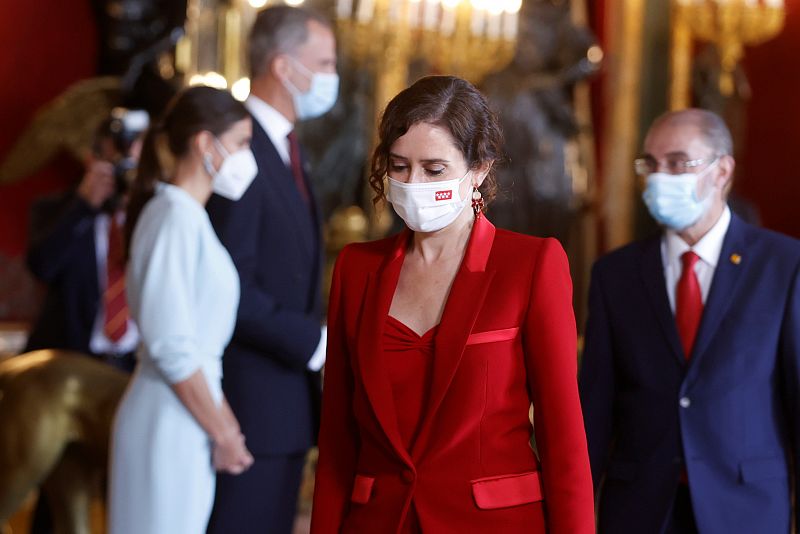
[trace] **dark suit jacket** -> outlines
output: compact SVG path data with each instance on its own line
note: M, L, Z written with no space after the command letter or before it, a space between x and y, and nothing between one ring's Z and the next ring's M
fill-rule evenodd
M791 481L797 482L800 422L800 244L794 239L748 225L733 214L710 289L691 359L686 363L667 296L660 249L660 237L626 246L597 261L592 272L589 315L580 384L594 482L599 491L599 524L601 533L659 533L671 509L682 468L686 468L698 529L704 534L788 533L792 510Z
M39 201L32 207L30 241L27 253L27 264L32 273L48 287L42 311L32 330L25 351L47 348L69 349L89 353L89 344L93 326L98 310L100 295L97 274L95 235L95 219L98 213L80 198L73 190L65 194Z
M223 358L223 389L246 437L248 448L255 454L286 454L304 451L312 445L316 434L319 395L318 374L306 372L306 366L319 341L321 318L320 283L322 263L321 240L317 208L305 202L296 187L292 173L283 162L263 129L254 119L252 147L259 169L258 174L241 199L234 202L213 194L207 206L212 223L220 239L231 255L239 273L241 284L241 298L234 337Z
M311 532L315 534L397 532L413 502L423 532L594 534L594 517L590 474L576 382L576 334L567 257L557 241L498 230L483 216L476 221L461 266L453 282L436 336L427 406L412 446L407 449L398 429L397 415L404 407L395 405L382 349L382 334L411 233L407 231L391 238L345 247L337 261L330 298L328 358L325 380L323 415ZM541 463L530 446L529 407L534 403L536 440Z

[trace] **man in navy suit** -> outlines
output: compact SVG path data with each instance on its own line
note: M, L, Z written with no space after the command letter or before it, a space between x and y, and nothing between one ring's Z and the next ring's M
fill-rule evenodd
M61 194L41 199L32 206L29 245L26 258L29 269L47 288L42 309L29 335L24 352L42 349L62 349L82 352L130 373L135 365L134 352L139 340L137 325L128 317L125 299L122 228L124 221L123 204L125 171L132 171L138 158L141 143L139 136L146 128L149 121L145 112L115 108L112 117L102 122L95 134L93 153L88 162L83 176L77 187ZM43 495L37 503L30 531L34 534L48 534L53 531L52 518ZM109 288L109 274L123 277L116 287ZM120 262L116 268L108 260ZM107 302L118 307L113 312Z
M646 137L643 157L636 161L637 172L646 178L644 200L655 219L664 227L662 235L626 246L596 261L592 274L590 304L580 384L591 463L598 502L598 523L601 534L686 533L718 534L788 533L798 498L800 408L800 242L747 224L729 210L726 200L734 170L731 136L722 120L711 112L692 109L665 114L654 123Z
M291 533L305 455L316 439L319 405L319 370L324 362L326 335L321 326L321 293L322 251L319 215L294 131L294 122L324 114L334 105L338 92L335 41L331 26L325 18L309 10L278 5L258 12L248 43L252 91L246 102L254 120L252 146L260 171L241 199L235 202L213 195L207 208L218 235L230 253L239 272L242 288L235 335L223 358L223 388L255 458L253 466L242 476L218 476L216 498L209 533Z
M87 164L85 173L77 187L64 193L42 199L32 206L30 240L26 260L29 268L36 278L45 284L47 290L42 310L31 331L25 350L51 349L68 349L88 354L130 373L135 365L134 354L139 338L137 327L129 317L125 300L124 271L124 202L127 176L135 167L141 143L140 136L147 126L148 118L144 111L115 108L111 117L99 126L94 139L93 154ZM117 282L109 288L109 278Z

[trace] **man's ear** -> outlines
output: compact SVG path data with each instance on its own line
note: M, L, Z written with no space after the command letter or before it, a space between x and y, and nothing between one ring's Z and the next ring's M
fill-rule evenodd
M285 54L279 54L271 59L269 66L269 71L272 75L272 76L281 81L288 79L290 72L290 62L288 58Z
M717 182L716 184L720 189L725 190L729 189L732 183L735 169L735 161L733 157L729 155L720 156L719 163L718 163L720 171L717 176Z

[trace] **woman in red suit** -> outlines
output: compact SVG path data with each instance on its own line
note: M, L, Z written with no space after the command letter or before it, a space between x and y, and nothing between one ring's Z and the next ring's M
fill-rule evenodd
M491 166L501 157L501 132L483 96L469 83L456 77L425 77L393 98L381 121L370 181L378 199L387 199L409 228L393 238L347 246L337 259L330 299L327 360L311 533L418 533L589 534L594 532L592 485L576 379L576 329L571 303L571 283L566 256L558 242L496 229L481 212L496 188ZM531 447L530 405L534 405L536 454Z

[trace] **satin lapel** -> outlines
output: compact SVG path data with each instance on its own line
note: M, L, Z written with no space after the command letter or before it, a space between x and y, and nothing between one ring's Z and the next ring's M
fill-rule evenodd
M308 206L297 190L291 171L284 163L266 132L259 124L257 120L253 120L253 136L251 145L257 161L260 176L267 180L266 189L268 195L279 195L280 200L272 204L279 204L295 222L296 234L300 236L304 250L313 256L315 248L315 232L313 219L305 214L308 210Z
M641 260L641 270L642 280L646 288L651 305L660 325L666 340L680 365L684 366L686 362L674 317L669 304L661 252L661 238L654 238L645 243Z
M743 247L743 223L733 213L730 224L724 240L717 266L715 270L691 357L691 367L697 367L696 362L703 357L721 321L735 297L735 292L742 273L747 267L747 262L739 259L739 263L735 263L730 259L734 255L747 259L746 251Z
M360 322L358 326L359 337L357 359L363 385L377 419L394 449L408 464L412 463L400 436L392 390L383 360L383 353L381 345L385 323L397 284L405 253L409 232L405 231L398 236L393 253L385 259L376 273L371 273L366 287Z
M447 299L435 341L434 363L429 400L420 427L418 436L412 448L412 458L418 458L429 440L433 421L460 363L469 336L484 302L494 271L486 272L486 265L492 246L496 228L484 217L480 217L475 223L464 258L455 278Z

